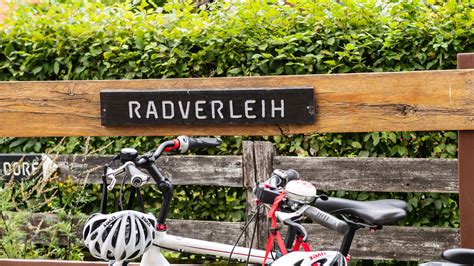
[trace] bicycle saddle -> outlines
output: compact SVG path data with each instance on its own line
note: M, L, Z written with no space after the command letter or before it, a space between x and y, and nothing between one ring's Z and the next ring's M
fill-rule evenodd
M390 199L371 201L358 201L333 197L328 197L327 201L317 200L315 206L326 212L336 214L347 214L356 216L368 223L374 225L383 225L390 224L405 218L407 206L406 202L399 200Z
M442 253L442 258L446 260L454 263L463 264L473 265L474 263L474 249L460 248L454 248L456 249L451 249L447 250Z

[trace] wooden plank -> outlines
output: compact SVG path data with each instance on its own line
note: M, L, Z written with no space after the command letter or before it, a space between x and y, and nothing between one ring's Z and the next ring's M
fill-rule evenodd
M463 130L458 132L458 140L459 144L458 149L459 190L460 223L461 232L461 247L468 248L474 248L474 169L474 131ZM474 68L474 53L467 54L458 54L457 58L458 62L458 69L470 69ZM466 81L466 85L471 91L474 87L473 80Z
M188 220L167 219L166 223L168 227L168 232L169 234L204 240L228 244L234 244L244 226L244 223L238 222L224 222L210 221ZM31 227L29 227L30 233L30 237L34 243L47 244L50 240L50 232L47 231L48 226L57 222L59 218L55 214L34 213L30 218ZM82 235L83 225L87 217L74 217L74 224L78 224L75 234L75 239L82 239ZM66 236L62 235L58 235L58 243L65 246L67 242ZM239 243L244 243L244 238L243 240ZM37 228L42 230L36 230Z
M108 262L90 261L68 261L54 260L32 259L0 259L0 266L32 266L30 265L39 266L104 266L109 265ZM140 263L131 263L130 266L138 266Z
M170 156L157 159L157 164L161 167L166 176L172 181L174 185L207 185L237 187L242 187L242 160L241 156ZM103 172L103 165L111 161L112 156L58 155L60 156L51 156L55 162L59 165L59 170L60 176L64 178L68 176L73 177L74 182L91 183L100 183ZM117 163L114 167L118 167Z
M288 157L276 156L274 159L274 168L287 169L291 168L297 170L303 179L313 183L320 190L372 191L379 192L441 192L458 193L457 167L457 160L453 159L426 159L404 158L350 158L334 157L330 158L314 157Z
M424 261L438 259L443 250L459 246L459 229L449 228L414 227L400 226L386 226L382 230L372 233L365 229L359 230L356 234L350 254L355 258L372 259L387 259ZM169 234L234 245L245 223L233 222L200 221L192 220L179 220L169 219L167 222ZM308 232L311 246L313 250L338 250L340 244L342 239L341 235L316 224L306 224L305 227ZM42 229L48 223L54 222L58 218L54 215L34 214L32 218L32 225L38 225L41 220L45 220ZM47 239L31 232L31 239L37 243L44 243ZM82 222L80 222L76 232L76 236L81 239L82 229ZM63 238L60 243L66 243Z
M226 222L208 221L186 220L167 219L168 230L167 233L173 235L186 237L226 244L234 245L244 227L244 223L238 222ZM245 240L243 236L238 245L245 245Z
M451 248L459 247L459 229L447 228L413 227L391 226L386 226L382 230L372 233L365 229L359 230L356 234L351 248L350 253L354 258L367 259L392 259L406 261L419 261L440 260L440 254L445 250ZM311 242L311 248L315 250L338 250L340 244L342 240L342 236L337 233L324 228L318 225L305 225L309 234Z
M0 259L0 266L29 266L33 265L34 266L106 266L110 264L108 262L92 261L73 261L55 260L33 259ZM195 266L201 264L172 264L170 265L189 266ZM141 263L129 263L128 266L139 266Z
M221 78L203 78L148 80L67 81L31 82L0 82L0 115L2 122L0 129L0 136L30 137L35 136L90 136L175 135L179 134L196 135L266 135L300 133L333 132L408 131L439 130L474 130L474 110L472 88L474 77L474 70L445 70L412 72L281 76ZM143 127L102 127L100 121L99 92L104 89L208 89L282 87L294 86L313 87L315 91L316 123L311 125L302 125L236 126L232 125L214 126L176 126L172 125Z
M275 150L271 142L265 141L254 141L255 165L255 177L256 182L262 182L266 180L270 177L273 170L273 161L275 153ZM262 249L266 248L267 231L260 227L257 229L256 236L255 247ZM264 215L260 217L259 223L262 224L267 221L266 214L264 211ZM255 201L255 196L250 199Z
M243 141L242 146L243 153L242 157L243 165L243 186L245 190L246 200L246 221L249 221L252 217L256 209L257 205L253 191L256 186L256 174L254 144L254 142L250 141ZM254 218L250 223L246 230L245 235L245 240L246 246L250 246L251 241L252 239L253 231L256 221Z

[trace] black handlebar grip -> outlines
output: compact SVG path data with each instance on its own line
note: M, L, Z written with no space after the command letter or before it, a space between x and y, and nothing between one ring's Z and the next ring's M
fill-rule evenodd
M211 148L219 146L222 142L221 139L217 138L189 138L189 147L190 149L203 148Z
M292 180L298 180L300 177L299 173L295 170L291 169L289 169L285 171L286 178L287 182L291 181Z
M207 138L209 137L196 138L185 136L180 136L177 138L180 144L179 151L182 153L184 153L191 149L196 148L209 148L219 146L222 142L220 138Z
M189 140L189 147L192 148L207 148L216 147L220 145L222 141L218 138L207 138L209 137L194 138L190 137Z
M330 214L320 210L318 208L310 206L305 210L304 214L313 221L320 224L325 227L332 230L339 232L341 234L345 234L349 229L349 225L344 221L340 220L334 216Z

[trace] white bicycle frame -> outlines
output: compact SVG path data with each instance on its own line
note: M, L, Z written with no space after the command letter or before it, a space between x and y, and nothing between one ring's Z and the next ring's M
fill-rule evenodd
M229 245L214 242L169 235L165 231L161 232L157 232L157 237L155 238L154 245L151 246L148 251L143 254L140 266L150 266L161 265L166 266L171 265L161 253L161 248L182 252L186 252L196 254L216 256L227 258L232 254L232 259L243 261L247 261L248 255L250 250L249 262L261 264L264 262L265 254L264 250L250 249L245 247ZM269 258L267 258L267 262L273 262L272 254L269 254Z

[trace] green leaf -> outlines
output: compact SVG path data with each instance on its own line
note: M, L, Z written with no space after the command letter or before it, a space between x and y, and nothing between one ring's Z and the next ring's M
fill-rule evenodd
M35 67L32 71L33 74L37 74L44 68L41 66L37 66L39 67Z
M351 144L352 147L357 148L362 148L362 146L359 142L355 141L352 141Z
M372 133L373 145L376 146L377 146L378 143L379 145L380 139L379 133Z
M9 42L5 47L3 51L3 52L6 56L10 56L15 50L14 46L12 42Z
M396 143L397 137L395 133L394 132L390 132L388 135L389 139L393 142L391 143Z
M265 51L267 49L268 45L268 43L263 43L258 46L260 50Z
M54 64L54 73L57 74L59 73L59 64L56 60Z
M449 144L447 145L446 146L446 151L451 154L454 155L455 155L457 147L455 146L457 145Z
M360 192L357 197L358 202L359 201L363 201L368 199L369 197L369 193L365 192Z
M241 73L242 69L241 71L241 68L233 68L229 70L228 69L228 73L236 75L237 74Z
M327 40L327 44L331 46L335 43L335 38L332 37Z

